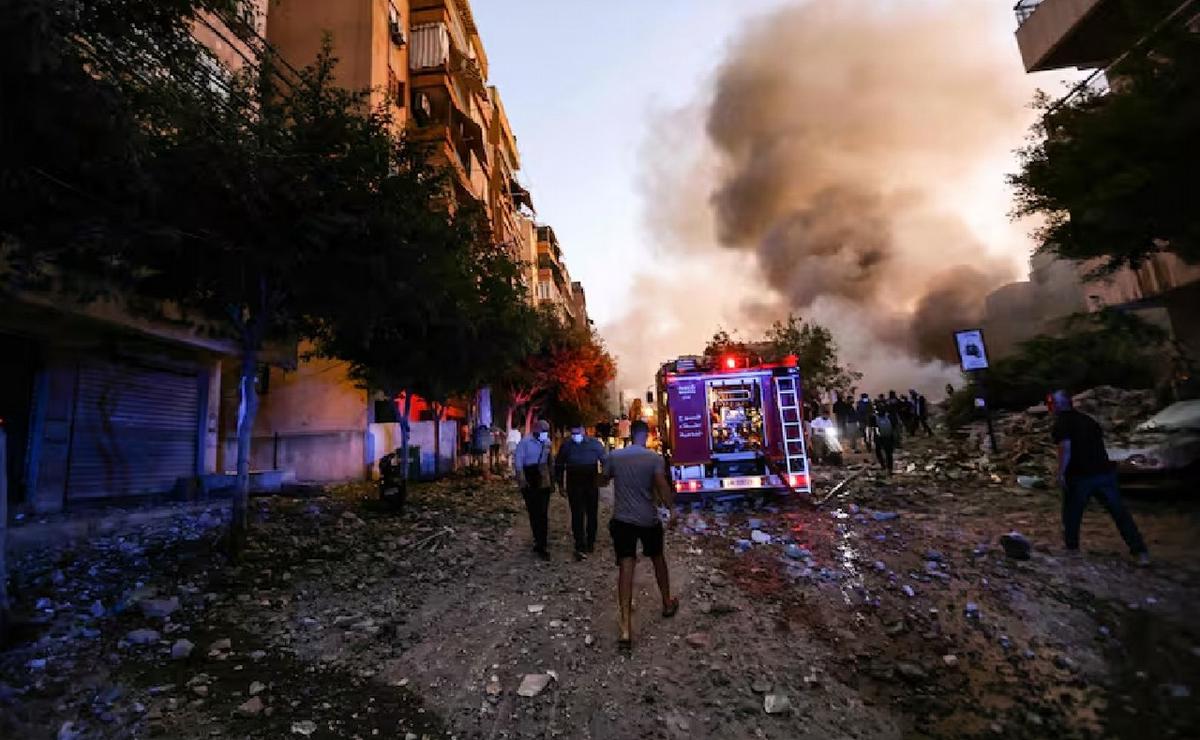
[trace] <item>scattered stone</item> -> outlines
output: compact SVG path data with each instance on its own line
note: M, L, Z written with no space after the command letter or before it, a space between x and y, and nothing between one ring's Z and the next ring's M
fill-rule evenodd
M158 642L161 636L157 630L146 628L140 628L132 631L126 634L125 639L128 642L135 645L146 645Z
M256 696L266 690L266 685L259 681L255 681L250 684L248 692L251 697Z
M1059 654L1054 657L1053 662L1056 667L1063 670L1074 671L1075 667L1074 661L1065 655Z
M926 671L918 665L907 662L899 662L896 666L897 670L902 677L911 682L924 680L927 676Z
M685 638L688 646L698 649L709 649L711 646L711 636L707 633L699 632L695 632L690 634Z
M497 678L493 677L491 682L485 687L485 691L488 701L493 704L498 703L503 692L502 686Z
M1017 482L1020 487L1030 490L1042 490L1047 488L1046 482L1041 476L1019 475L1017 478Z
M978 619L980 612L978 604L974 602L968 601L965 606L964 611L965 616L970 619Z
M772 689L772 684L766 680L758 679L753 682L751 687L753 692L759 694L766 694Z
M57 740L80 740L83 735L82 729L77 728L75 723L71 721L67 721L61 725L57 734Z
M811 557L811 552L807 549L794 544L789 544L785 549L785 554L790 558L799 560Z
M1017 560L1030 560L1032 547L1030 542L1022 535L1016 531L1000 536L1000 543L1004 550L1007 557Z
M209 694L209 686L205 684L198 684L191 686L192 693L201 698L206 698Z
M595 643L595 639L593 635L589 634L586 635L584 640L585 646L591 647Z
M1189 686L1180 684L1167 684L1166 686L1168 694L1173 698L1178 699L1186 699L1191 697L1191 690Z
M237 713L244 717L254 717L258 715L263 711L264 707L262 699L257 696L253 696L237 708Z
M535 604L533 605L529 605L527 608L528 613L533 614L541 614L544 610L545 606L541 604Z
M89 611L93 617L98 619L104 617L106 610L101 601L95 600L92 604Z
M877 511L872 514L873 521L880 522L889 521L897 519L900 515L896 512L884 511Z
M43 597L38 599L35 605L35 609L40 610L53 610L53 602L49 598Z
M911 598L915 596L915 592L911 585L904 584L901 589L906 596Z
M768 714L779 714L791 711L791 703L789 697L784 694L767 694L764 698L763 709Z
M524 677L516 693L522 697L534 697L539 695L549 684L552 677L548 674L527 674Z
M305 737L313 735L317 729L316 723L311 720L302 720L291 723L291 732Z
M751 532L751 539L754 543L761 544L770 544L772 540L771 535L756 529Z
M139 605L144 616L149 618L167 619L180 608L179 598L174 596L166 599L150 599L142 600Z
M217 640L210 644L209 649L209 653L228 651L232 649L232 642L230 638L223 638Z
M957 656L953 654L947 654L942 656L943 663L948 667L954 667L958 665L959 660Z
M192 653L195 645L190 641L186 639L179 639L172 645L171 652L171 656L172 660L186 660Z

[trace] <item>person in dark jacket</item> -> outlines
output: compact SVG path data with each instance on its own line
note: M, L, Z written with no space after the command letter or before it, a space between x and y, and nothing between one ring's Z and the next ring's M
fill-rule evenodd
M854 407L841 392L836 392L835 401L832 408L836 422L840 441L844 443L848 442L852 444L854 451L857 451L857 430L851 428L855 421L855 412Z
M570 507L575 550L574 556L577 561L583 560L593 551L597 532L599 484L600 468L607 454L606 448L599 440L586 436L584 428L579 424L571 428L571 435L560 447L555 460L555 473L560 489L567 496Z
M914 390L911 391L913 408L914 408L917 425L914 429L919 428L924 430L926 434L932 437L933 432L928 423L928 402L924 395Z
M873 451L873 428L870 423L872 414L872 403L869 394L863 392L855 407L855 414L858 426L868 452Z
M1148 565L1150 561L1147 547L1133 519L1121 500L1117 478L1103 441L1103 430L1094 419L1074 409L1072 399L1066 391L1058 390L1053 395L1053 410L1056 418L1050 434L1058 449L1058 482L1063 491L1062 513L1065 547L1070 553L1078 552L1080 527L1084 511L1091 498L1096 497L1108 511L1130 551L1138 560L1140 565Z
M902 440L901 426L902 418L902 406L905 405L903 400L898 397L896 391L890 390L885 405L885 412L888 417L894 432L894 445L898 450L901 446Z

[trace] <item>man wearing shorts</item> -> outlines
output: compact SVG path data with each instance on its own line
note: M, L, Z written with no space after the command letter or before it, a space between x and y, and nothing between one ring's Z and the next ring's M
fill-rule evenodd
M632 593L638 543L641 543L642 555L651 559L662 600L662 615L667 618L674 616L679 606L679 599L671 595L668 567L663 554L664 530L658 515L657 504L669 506L673 503L674 492L666 477L663 458L646 447L650 429L644 420L632 421L630 431L631 445L610 453L604 464L602 483L613 482L614 496L614 510L609 525L618 566L619 646L626 648L632 645Z

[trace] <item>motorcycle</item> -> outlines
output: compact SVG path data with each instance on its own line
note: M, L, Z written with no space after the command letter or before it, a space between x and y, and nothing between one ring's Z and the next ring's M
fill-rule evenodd
M393 452L379 459L380 479L378 484L381 501L391 504L399 508L404 506L407 498L407 481L404 476L402 449L398 448Z

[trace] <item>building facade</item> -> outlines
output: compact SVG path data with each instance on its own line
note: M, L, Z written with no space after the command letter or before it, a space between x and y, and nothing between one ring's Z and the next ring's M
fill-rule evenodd
M1094 276L1102 260L1075 262L1044 254L1032 255L1030 281L1003 286L988 297L985 325L992 353L999 357L1014 350L1019 342L1041 333L1054 333L1069 315L1115 307L1125 308L1168 330L1195 357L1200 357L1200 266L1185 263L1174 254L1163 252L1154 254L1136 269L1124 268L1100 280ZM1121 0L1020 0L1015 7L1017 25L1016 38L1026 72L1037 72L1071 67L1096 71L1086 84L1103 92L1107 85L1103 71L1142 40L1141 26L1130 14L1131 5ZM1147 0L1140 11L1161 15L1161 22L1169 22L1186 3Z
M461 0L278 0L270 4L266 27L267 41L287 62L297 67L313 64L324 43L329 43L338 62L333 72L336 83L351 89L371 89L373 103L389 105L394 119L410 139L429 147L432 161L451 170L453 186L445 207L455 208L470 204L482 209L493 243L505 246L519 263L532 301L537 301L541 249L532 196L519 180L521 161L516 137L497 87L488 84L489 67L486 50L468 1ZM335 481L371 476L374 461L392 448L392 401L353 384L343 363L302 361L296 370L272 369L254 432L255 466L281 468L303 481ZM411 421L421 445L422 467L431 471L433 430L428 405L415 398ZM571 283L555 241L556 263L562 267L562 304L574 321L586 307L581 298L572 300ZM454 434L443 443L443 469L454 461ZM463 424L470 408L451 408L448 415Z
M52 291L6 295L0 305L0 420L6 428L9 505L16 511L51 513L107 499L142 498L187 488L220 471L222 370L238 354L232 343L212 338L218 333L182 327L165 307L153 318L131 310L119 296L81 302ZM194 25L194 35L212 51L210 74L230 75L257 59L255 39L264 34L267 0L247 4L245 14L229 24L210 14L201 15ZM283 360L290 352L275 347L273 358Z

